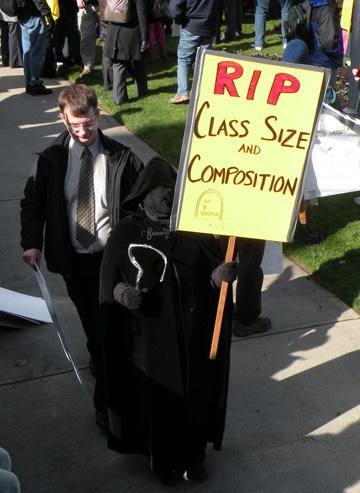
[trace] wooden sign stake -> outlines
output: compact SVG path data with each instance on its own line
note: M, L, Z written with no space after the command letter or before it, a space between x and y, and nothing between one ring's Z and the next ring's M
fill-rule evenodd
M228 284L229 283L222 281L221 286L218 305L213 334L212 342L209 357L212 361L216 358L218 345L220 334L225 303L227 294ZM234 253L236 237L231 236L233 237L229 237L226 255L225 262L229 262L232 261Z

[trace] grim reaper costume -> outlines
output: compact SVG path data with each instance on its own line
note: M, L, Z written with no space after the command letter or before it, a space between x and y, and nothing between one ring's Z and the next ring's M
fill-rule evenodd
M182 232L170 232L168 226L176 177L176 173L170 164L160 158L155 158L144 168L122 208L130 214L113 229L105 250L101 272L101 307L103 318L104 358L108 393L109 428L108 446L117 452L145 454L151 461L152 469L158 473L175 470L183 472L204 463L206 443L211 441L215 449L220 449L223 437L228 387L232 303L228 300L225 310L218 351L216 360L210 360L209 356L219 293L219 289L210 281L213 271L225 258L213 236ZM161 186L164 194L156 195ZM129 302L128 293L135 296Z

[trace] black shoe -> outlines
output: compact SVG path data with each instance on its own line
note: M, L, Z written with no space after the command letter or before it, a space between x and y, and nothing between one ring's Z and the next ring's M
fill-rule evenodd
M184 478L189 481L200 482L202 482L206 480L208 476L207 470L205 461L203 463L189 467L186 470L186 474L185 472Z
M184 469L178 469L164 468L162 469L157 471L157 474L160 481L166 486L172 486L179 482L183 477L184 473Z
M237 337L246 337L255 334L263 333L270 330L272 325L271 323L271 319L267 317L258 317L253 324L247 326L243 325L236 321L234 321L232 332Z
M105 431L109 430L108 429L108 416L106 411L96 411L96 419L95 424L101 429Z
M26 93L33 96L42 95L46 95L51 94L54 92L52 90L47 88L42 84L37 84L33 85L27 85L26 88Z
M294 241L299 244L306 245L310 245L317 244L325 240L325 235L313 231L305 224L298 223L295 230Z
M240 36L238 34L230 36L225 34L220 37L220 42L223 43L230 42L238 40Z

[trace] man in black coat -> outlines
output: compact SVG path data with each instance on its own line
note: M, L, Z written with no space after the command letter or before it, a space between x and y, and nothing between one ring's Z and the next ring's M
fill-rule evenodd
M97 413L97 423L101 428L106 425L105 403L98 352L97 329L99 282L99 274L103 251L110 231L123 216L120 203L125 199L143 168L143 163L129 148L105 136L98 128L98 123L100 112L95 91L84 85L71 85L62 91L59 97L60 116L67 129L49 147L39 154L35 167L25 186L25 196L21 202L21 245L24 249L23 260L31 266L39 265L42 250L45 243L45 258L49 271L61 274L65 281L69 295L77 308L87 339L87 346L93 363L96 380L94 402ZM84 158L83 153L85 149L91 154L86 158L91 167L93 190L93 229L90 241L85 245L79 234L78 186ZM90 207L86 207L86 214L90 217Z

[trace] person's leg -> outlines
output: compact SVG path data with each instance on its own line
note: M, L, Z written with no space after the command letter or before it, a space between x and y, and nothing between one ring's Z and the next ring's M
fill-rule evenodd
M261 312L261 293L263 281L263 273L261 267L265 246L265 241L245 238L238 238L236 244L236 251L238 255L238 271L236 291L236 298L234 318L235 322L244 326L250 326L257 320Z
M266 19L269 7L270 0L254 0L255 12L255 20L254 25L255 35L254 44L256 49L262 49L264 46L265 35Z
M99 332L99 276L102 254L79 254L73 253L72 258L72 276L68 279L64 278L68 293L77 310L87 341L87 347L92 361L94 365L94 371L96 382L94 396L94 403L95 407L98 412L104 412L106 408L103 373L102 367Z
M27 27L27 23L25 20L24 23L20 23L22 39L23 57L23 66L26 88L30 85L31 80L30 61L30 32Z
M43 18L39 16L40 17L32 17L29 21L30 29L30 70L32 82L29 83L39 83L45 59L46 51L47 40L45 22L44 24Z
M113 68L112 59L109 58L102 55L102 66L103 84L104 90L109 91L113 86ZM108 31L108 22L104 21L101 21L101 31L102 47L103 51Z
M89 5L84 8L79 10L78 18L79 22L80 38L80 49L82 60L84 67L87 71L91 71L94 69L96 48L97 32L97 27L99 20L98 7L91 5ZM84 73L84 75L88 75L88 73Z
M241 0L235 0L236 8L236 30L237 34L241 34L242 33L243 15L244 15L243 8L243 1Z
M153 21L152 23L148 25L149 44L149 54L150 58L152 57L154 53L155 37L155 24Z
M71 61L78 65L82 64L82 60L80 50L80 43L81 39L80 34L78 29L77 14L76 12L70 12L67 16L66 20L67 24L66 30L68 42L68 54Z
M20 22L22 35L24 73L27 92L32 95L40 95L52 93L52 90L45 88L40 79L42 69L44 64L46 51L46 37L45 24L41 16L34 16Z
M9 65L10 58L9 35L9 25L6 21L0 20L0 25L1 35L0 40L1 44L1 48L2 66L4 67L8 67Z
M8 22L9 36L9 66L13 68L18 67L22 67L23 63L22 58L21 33L20 27L18 22Z
M177 95L182 96L189 96L189 83L190 71L192 63L193 63L195 54L199 44L200 37L195 35L191 33L185 29L181 29L180 36L177 54L178 63L177 74L177 82L178 84Z
M165 45L166 41L165 31L163 27L163 25L161 21L157 20L154 24L154 29L155 39L159 50L160 56L161 58L165 59L166 57Z
M57 76L56 69L56 61L54 49L54 44L53 40L52 33L46 29L46 51L44 63L42 71L41 76L45 78L53 78Z
M137 92L138 96L144 95L148 93L148 89L147 78L146 68L145 64L143 60L134 60L130 62L131 68L131 72L134 78Z
M236 17L236 0L225 0L226 27L223 40L221 41L228 41L236 39L236 24L237 26Z
M127 68L126 61L121 60L113 59L113 98L116 104L120 104L128 100L128 96L127 92L126 83Z
M288 15L289 9L293 2L293 0L279 0L281 9L281 25L282 41L283 47L285 50L287 43L287 41L285 33L285 28L284 23L286 22Z
M205 481L208 477L205 460L206 456L206 450L207 442L193 435L187 437L186 450L186 462L185 466L187 479L191 481L200 482Z

